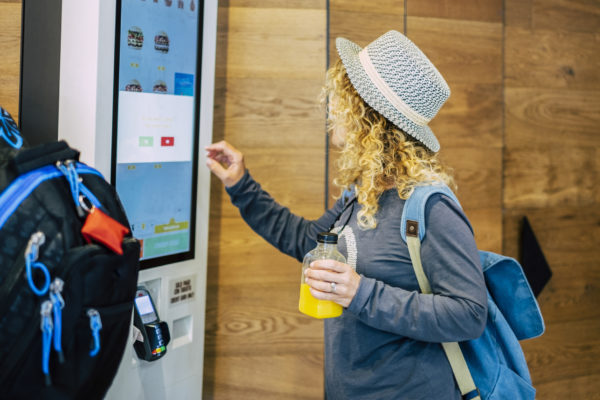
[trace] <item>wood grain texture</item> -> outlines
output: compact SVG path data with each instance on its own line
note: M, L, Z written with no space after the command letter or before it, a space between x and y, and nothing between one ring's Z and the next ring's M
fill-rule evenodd
M504 219L506 252L518 257L520 221L523 215L527 216L553 273L552 278L539 296L539 302L546 322L564 322L582 319L600 319L600 262L597 257L598 239L600 232L598 225L600 218L598 210L589 208L546 209L535 211L522 210L518 211L512 210Z
M204 394L203 399L231 400L246 399L250 400L313 399L323 399L323 393L322 352L318 355L312 354L303 354L293 357L286 355L259 355L251 357L237 356L230 356L220 357L214 368L206 373L205 379L220 379L215 388L216 395L210 396ZM289 362L292 357L294 362Z
M400 0L388 0L373 2L366 2L347 0L329 0L329 62L331 66L339 57L336 50L335 41L336 37L343 37L350 40L363 47L377 38L389 30L396 30L400 32L404 32L404 1Z
M581 376L600 373L600 365L597 361L600 357L600 338L597 333L600 329L600 319L577 319L579 320L560 323L546 323L546 331L542 337L522 342L522 346L530 369L534 386L539 383L552 382L563 379L576 379ZM596 389L600 388L600 383L593 384Z
M452 89L452 85L458 83L472 84L477 83L502 84L502 23L454 20L449 19L414 17L409 14L407 21L407 36L423 50L447 81Z
M322 354L323 343L319 341L323 333L323 322L304 315L298 311L299 287L299 273L296 279L286 284L258 283L222 284L219 293L219 309L211 308L217 315L211 319L219 322L207 327L207 331L214 333L208 337L206 342L212 352L217 352L221 356L242 356L249 357L257 355L278 354ZM257 300L258 292L264 296Z
M536 385L537 395L537 399L552 400L575 399L597 400L600 399L600 391L598 385L600 381L600 374L588 374L574 378L558 380L551 382L545 382Z
M538 241L553 273L552 278L537 298L548 330L540 338L522 342L534 383L538 389L538 398L551 399L576 398L571 396L561 397L567 387L575 387L577 383L584 382L588 387L575 389L575 393L600 393L600 381L585 378L598 372L597 362L599 347L598 340L600 329L600 259L597 254L600 243L600 207L595 204L587 207L544 207L524 209L509 208L504 218L504 253L515 257L519 257L520 223L523 216L527 216Z
M505 143L508 148L513 148L527 146L552 146L559 149L565 146L586 146L597 147L600 143L600 135L598 135L598 128L600 121L600 90L573 90L547 89L543 87L536 88L506 88L505 92L506 110L506 130Z
M532 0L532 28L539 29L559 30L573 32L598 32L600 25L600 8L598 2L594 0Z
M318 80L322 79L325 66L325 27L326 19L325 10L314 9L265 8L231 7L228 10L227 51L227 77L245 78L254 78L313 79Z
M218 95L224 97L224 104L215 115L215 124L229 132L229 140L241 140L245 148L263 148L268 147L301 148L316 142L321 149L324 144L319 140L323 138L325 125L325 108L318 102L325 75L324 70L320 79L307 80L303 79L234 78L218 81L216 90ZM292 136L289 132L297 133Z
M466 147L477 148L486 147L501 148L503 143L502 139L503 101L502 86L497 84L477 84L449 82L452 92L450 97L430 124L431 128L440 142L442 154L448 149L459 147Z
M502 23L503 11L503 2L499 0L407 0L407 13L411 16L441 18L445 18L457 20L471 20Z
M2 57L2 62L0 62L0 106L6 109L12 116L15 121L18 121L18 114L19 106L18 102L19 96L20 66L20 47L21 25L21 1L5 2L0 3L0 24L3 28L0 31L0 46Z
M551 146L523 146L508 149L505 154L504 185L504 205L509 208L569 206L586 206L594 204L600 196L600 170L597 160L600 155L598 151L598 146L583 147L567 146L561 148L557 145Z
M505 83L506 87L557 88L582 89L589 90L600 88L600 36L597 32L571 32L551 29L545 30L532 30L520 28L506 27L506 53Z
M565 32L597 32L600 25L600 13L597 1L591 0L505 0L505 24L509 27L517 27L529 29L558 31Z
M482 208L481 206L477 208L465 208L464 211L472 226L474 233L475 239L478 249L500 253L502 250L502 232L503 228L502 217L502 213L500 207L494 207Z
M252 174L276 200L300 215L315 216L322 214L324 166L324 114L317 101L323 81L326 60L325 47L325 1L296 2L231 0L220 4L218 32L214 126L216 140L226 140L244 152L246 164ZM232 206L220 182L213 178L211 192L205 351L204 399L319 399L323 392L323 323L303 316L298 310L300 262L280 253L252 231L240 217L237 209Z
M504 21L505 27L517 27L530 29L532 26L532 22L533 0L505 0L504 11L505 19Z
M467 209L497 207L500 212L502 198L501 194L502 186L501 178L502 152L501 148L489 148L483 147L473 148L465 147L463 148L453 148L440 151L441 155L446 163L452 167L458 188L458 196L463 207Z
M597 188L600 184L599 141L598 128L600 104L598 92L600 5L597 1L575 0L506 0L505 59L505 127L503 244L505 253L518 257L520 250L520 224L523 216L527 216L554 275L537 299L548 328L542 337L522 343L529 365L532 378L540 399L598 398L600 391L598 359L600 326L600 194Z
M324 9L326 0L219 0L219 7L225 8L230 7L243 7L266 8L279 8L302 9Z

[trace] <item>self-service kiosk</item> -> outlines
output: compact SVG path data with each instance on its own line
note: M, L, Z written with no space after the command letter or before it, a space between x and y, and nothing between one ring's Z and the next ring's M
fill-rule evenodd
M117 375L107 395L108 399L134 399L201 398L202 389L206 268L208 233L210 173L199 160L199 150L211 143L213 106L217 8L217 0L64 0L53 2L57 5L54 32L58 31L60 45L57 89L58 119L54 128L51 120L48 128L81 152L81 161L95 167L116 186L130 221L133 235L142 241L141 263L136 306L138 323L146 332L132 326L130 338ZM27 48L28 17L32 17L34 2L24 1L23 69L31 72L34 57L41 57ZM34 99L25 83L22 95L21 126L29 126L22 118L34 118L40 99ZM34 82L39 77L28 79L24 72L22 82ZM48 12L44 24L53 20ZM147 342L136 342L144 336Z

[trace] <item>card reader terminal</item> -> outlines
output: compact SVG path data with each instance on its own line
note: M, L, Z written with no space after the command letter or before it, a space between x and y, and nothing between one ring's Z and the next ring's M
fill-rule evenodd
M139 358L148 361L154 361L164 356L167 350L167 345L170 341L170 335L167 323L160 320L156 309L149 292L143 287L138 287L134 301L135 305L134 310L134 324L141 332L144 341L134 341L134 348Z

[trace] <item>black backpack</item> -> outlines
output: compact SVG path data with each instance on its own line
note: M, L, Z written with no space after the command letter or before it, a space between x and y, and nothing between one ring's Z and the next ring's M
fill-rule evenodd
M22 147L23 142L15 123L4 109L0 111L0 398L82 398L91 399L104 397L118 369L130 331L131 315L138 277L140 248L138 241L131 237L128 220L115 191L96 170L78 162L79 153L64 142L55 142L31 148Z

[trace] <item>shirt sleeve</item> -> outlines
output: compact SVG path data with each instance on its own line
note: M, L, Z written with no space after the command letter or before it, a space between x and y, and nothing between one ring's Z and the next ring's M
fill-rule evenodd
M463 213L453 201L442 195L434 195L427 204L426 213L426 221L427 231L421 245L421 258L424 271L429 281L433 294L423 294L418 291L394 287L377 280L363 276L356 294L348 309L363 322L375 328L417 340L429 342L449 342L470 340L479 337L483 331L487 317L487 293L475 241L468 221Z
M317 220L308 220L294 214L287 208L279 204L265 191L261 188L260 184L253 179L247 169L244 175L240 181L226 190L230 197L233 204L238 208L243 219L254 231L279 250L284 253L302 261L306 253L316 246L316 239L319 232L327 231L342 211L342 199L338 200L332 208L328 210Z

